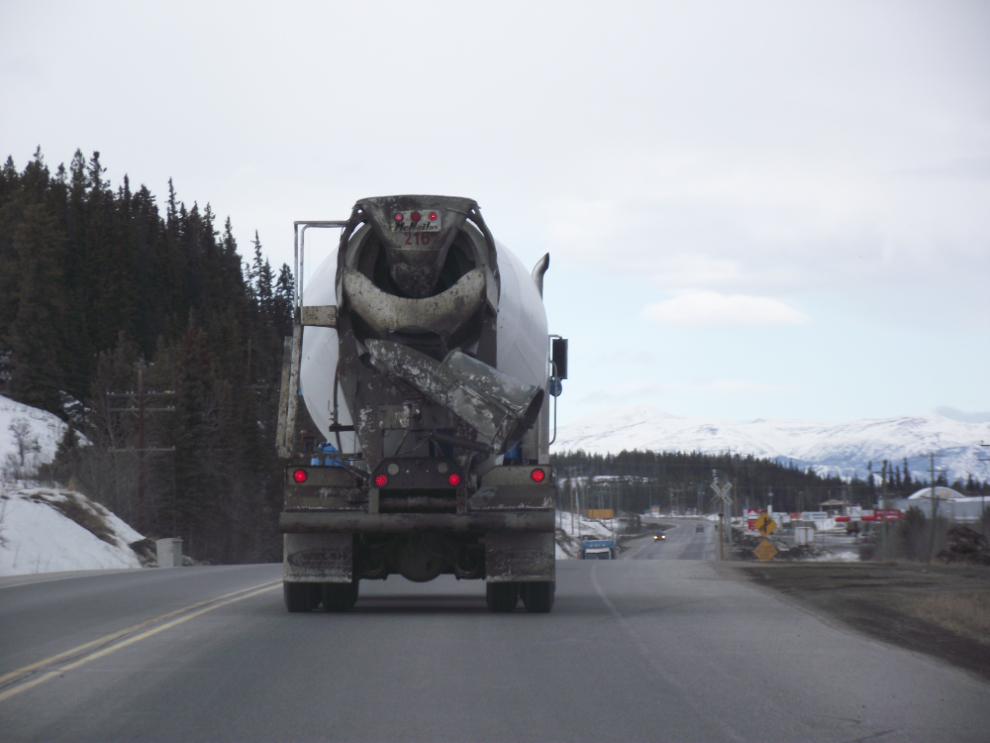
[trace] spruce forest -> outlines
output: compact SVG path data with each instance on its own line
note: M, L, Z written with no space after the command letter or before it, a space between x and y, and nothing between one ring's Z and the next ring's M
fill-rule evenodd
M675 511L683 513L694 508L706 513L717 510L712 487L713 472L718 470L720 481L732 482L733 513L740 516L742 508L764 509L772 503L774 510L785 512L817 510L824 501L839 501L872 509L882 499L905 498L927 483L912 479L906 464L883 462L871 467L874 478L845 480L835 475L824 475L752 456L673 452L625 451L615 455L590 454L579 451L553 455L551 459L559 479L586 478L589 484L588 507L641 513L653 505L665 512ZM982 484L970 478L967 483L957 482L952 485L961 492L976 493ZM566 508L570 502L568 493L558 494ZM935 484L949 485L942 474Z
M154 196L144 185L134 190L126 176L116 189L105 179L98 151L88 161L78 150L68 167L48 168L39 149L21 172L9 157L0 172L0 394L56 414L71 423L48 477L80 490L150 537L181 536L186 553L197 559L223 563L282 559L276 520L280 505L280 467L273 447L284 335L291 334L293 278L288 265L274 272L255 233L252 259L244 263L228 218L221 228L209 204L202 208L181 202L170 180L163 216Z

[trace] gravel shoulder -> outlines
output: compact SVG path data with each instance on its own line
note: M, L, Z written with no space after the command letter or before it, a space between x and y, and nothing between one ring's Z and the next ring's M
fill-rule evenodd
M858 631L886 642L933 656L990 679L990 568L903 563L721 563L720 569L734 572L739 576L776 591L794 602Z

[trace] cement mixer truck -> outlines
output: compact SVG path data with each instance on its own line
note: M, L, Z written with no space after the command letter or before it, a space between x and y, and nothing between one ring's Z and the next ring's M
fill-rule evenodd
M490 232L475 201L466 198L409 195L361 199L345 222L295 222L297 276L294 336L286 339L276 442L285 465L284 507L282 512L284 601L289 612L350 610L357 600L360 582L399 575L411 581L426 582L442 574L485 581L487 606L494 612L511 612L521 603L529 612L550 612L555 589L554 474L549 462L551 409L567 371L567 340L548 334L542 294L548 254L529 272ZM304 285L307 229L340 228L339 244Z

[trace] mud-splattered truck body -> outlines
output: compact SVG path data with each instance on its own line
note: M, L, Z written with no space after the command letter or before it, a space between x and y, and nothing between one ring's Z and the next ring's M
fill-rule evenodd
M493 611L513 611L520 599L529 611L550 611L554 594L554 476L549 464L550 396L566 373L566 342L555 341L552 362L541 288L550 257L544 256L531 272L493 238L474 200L435 196L398 196L361 199L346 222L296 222L297 303L294 336L286 341L278 434L279 452L286 460L284 509L279 518L284 538L284 589L288 611L308 611L322 604L327 611L347 611L357 599L359 581L399 574L412 581L428 581L442 574L485 581L488 604ZM309 227L340 227L339 248L324 260L304 287L305 235Z

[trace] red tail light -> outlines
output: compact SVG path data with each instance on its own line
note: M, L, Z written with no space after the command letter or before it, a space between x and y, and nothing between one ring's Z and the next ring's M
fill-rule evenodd
M538 468L531 471L531 478L534 482L539 483L543 481L546 477L546 472Z
M304 483L308 478L308 473L303 469L299 469L294 471L293 475L293 479L298 483Z
M461 476L457 473L452 473L447 477L448 483L452 486L458 486L461 482Z
M375 483L378 488L385 487L388 483L388 476L384 474L378 474L375 479Z

